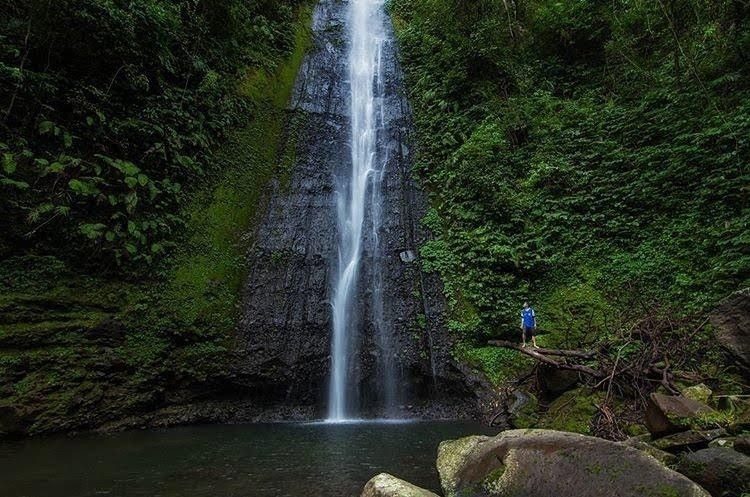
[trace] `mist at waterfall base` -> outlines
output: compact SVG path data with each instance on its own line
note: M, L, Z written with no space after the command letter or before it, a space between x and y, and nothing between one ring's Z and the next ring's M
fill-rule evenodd
M357 416L359 408L356 404L357 366L354 362L358 351L357 339L362 320L369 317L362 315L355 299L359 284L370 284L370 297L371 319L378 349L378 369L381 388L381 412L387 416L393 416L400 400L397 365L395 361L393 330L383 317L383 300L381 274L379 264L382 257L378 234L381 226L382 204L381 184L385 167L388 161L388 151L379 146L378 130L385 125L383 102L380 97L383 93L382 54L383 44L389 42L384 28L385 18L382 0L351 0L349 10L349 68L351 124L351 168L337 178L338 264L332 302L333 322L328 417L329 422L342 422ZM372 265L372 282L359 282L360 267L363 262L363 243L370 242L368 263ZM369 223L372 235L365 239L363 231Z
M218 497L339 497L359 495L365 482L379 472L388 472L435 491L440 487L434 461L439 441L470 434L489 433L476 424L455 422L414 422L409 423L303 424L267 424L187 427L158 431L136 431L104 436L59 437L0 442L0 485L3 497L84 497L105 495L123 497L147 496Z

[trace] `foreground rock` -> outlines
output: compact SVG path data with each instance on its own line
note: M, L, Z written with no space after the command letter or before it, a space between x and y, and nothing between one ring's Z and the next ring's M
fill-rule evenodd
M728 434L724 429L715 429L713 430L690 430L663 437L652 442L652 445L657 449L669 452L676 452L706 448L710 442Z
M658 449L649 443L636 437L618 443L620 443L639 450L654 458L661 463L667 466L670 466L677 462L677 456L663 450Z
M437 495L427 490L397 478L387 473L381 473L368 481L363 490L361 497L438 497Z
M440 443L437 465L442 485L447 497L495 496L512 497L552 496L561 497L598 497L602 496L631 497L652 496L706 497L710 495L687 478L665 467L655 459L635 449L613 442L577 434L547 430L509 430L494 437L474 436Z
M645 423L649 431L656 436L660 436L689 428L691 424L696 421L702 416L714 413L714 410L702 403L686 397L665 395L652 392L647 403L645 417Z
M699 483L715 497L738 497L750 491L750 457L729 448L712 447L692 453L686 454L677 466L677 470L694 481Z

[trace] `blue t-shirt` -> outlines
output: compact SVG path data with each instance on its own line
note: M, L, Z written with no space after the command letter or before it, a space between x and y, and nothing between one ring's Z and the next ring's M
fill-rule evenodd
M521 314L521 319L522 317L524 327L532 328L535 327L535 314L534 309L530 307L526 309L522 309Z

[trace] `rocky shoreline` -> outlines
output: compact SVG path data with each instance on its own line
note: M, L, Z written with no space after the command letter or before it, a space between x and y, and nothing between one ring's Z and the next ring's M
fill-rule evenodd
M604 495L623 497L726 497L746 495L750 488L750 439L746 436L733 441L738 450L718 445L666 459L658 454L662 451L642 439L624 442L614 442L595 437L551 430L528 429L503 431L495 437L475 436L442 442L439 447L436 464L445 497L520 497L543 496L572 497L598 497ZM389 474L378 474L365 485L361 497L438 497L433 492L413 485Z

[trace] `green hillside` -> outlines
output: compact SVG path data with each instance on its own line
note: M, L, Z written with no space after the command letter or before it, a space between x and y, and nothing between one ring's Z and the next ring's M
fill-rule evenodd
M419 176L431 191L432 208L425 220L437 237L421 249L426 265L442 274L450 300L453 326L463 338L465 355L491 370L503 367L508 352L477 348L490 336L517 336L519 306L527 298L538 312L543 344L574 347L597 342L647 316L676 320L701 318L723 298L748 285L750 276L750 170L750 91L747 55L750 44L750 12L743 2L676 0L621 2L587 1L511 1L392 0L391 4L416 122Z

